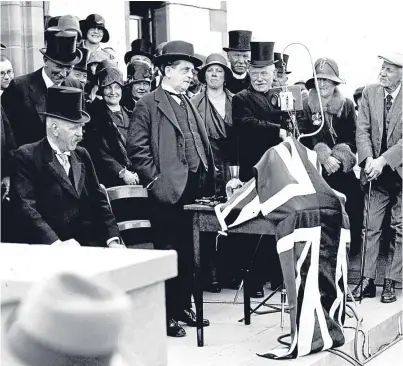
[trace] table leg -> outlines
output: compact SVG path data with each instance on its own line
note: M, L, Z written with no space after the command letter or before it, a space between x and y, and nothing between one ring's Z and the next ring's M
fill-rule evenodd
M249 292L250 284L250 271L248 268L245 272L243 281L244 287L243 285L244 295L244 324L246 325L250 325L251 321L251 316L250 312L251 308L250 303L250 290Z
M197 343L198 347L203 347L204 345L203 315L203 296L201 275L200 246L200 239L199 222L200 220L199 213L194 213L193 218L193 239L194 261L194 293L193 293L195 305L196 312L197 332Z

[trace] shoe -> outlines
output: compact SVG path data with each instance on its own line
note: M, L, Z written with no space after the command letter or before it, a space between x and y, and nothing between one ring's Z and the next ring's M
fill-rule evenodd
M384 284L383 290L381 296L381 302L384 303L391 303L396 301L395 288L395 281L389 279L385 279Z
M212 283L206 286L204 290L208 292L215 293L219 293L221 292L221 288L218 282L212 282Z
M191 309L186 309L188 310L184 310L180 315L176 317L177 321L179 321L183 322L189 326L194 327L198 326L197 325L195 312ZM210 325L210 324L209 320L205 319L203 319L203 326L206 327Z
M183 327L179 325L177 321L173 319L169 319L167 323L167 335L171 337L182 337L186 336L186 332L183 328Z
M374 279L364 277L362 280L362 298L374 298L376 295L376 287L374 283ZM352 297L353 297L355 301L360 301L360 297L361 281L359 283L352 292ZM347 296L347 301L349 302L353 301L349 293Z
M263 286L259 286L252 288L250 291L250 297L253 298L263 298L264 296L264 291Z

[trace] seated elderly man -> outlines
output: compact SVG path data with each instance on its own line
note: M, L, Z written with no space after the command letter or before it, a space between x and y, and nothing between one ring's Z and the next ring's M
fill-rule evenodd
M82 91L76 88L55 86L48 89L48 110L42 114L46 117L46 137L40 141L22 146L15 153L10 196L14 211L19 222L19 233L21 242L31 244L63 244L106 247L124 247L119 238L119 230L104 193L100 187L88 151L76 145L82 140L82 131L84 124L90 120L89 114L82 111Z

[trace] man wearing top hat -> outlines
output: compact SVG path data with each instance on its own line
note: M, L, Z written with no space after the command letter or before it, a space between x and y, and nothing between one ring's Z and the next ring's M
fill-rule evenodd
M240 30L229 31L229 46L222 49L227 53L228 59L231 65L231 69L234 77L226 81L226 87L231 93L235 94L249 87L250 83L250 78L248 74L248 70L251 54L250 43L252 35L252 31Z
M161 55L154 60L156 66L160 68L163 78L161 85L154 91L141 98L137 103L130 123L127 141L127 152L135 170L138 174L141 182L148 187L153 211L152 224L156 237L154 243L155 249L175 249L178 254L178 277L167 281L166 288L167 332L169 336L180 337L185 336L187 332L178 324L178 320L190 326L196 326L195 313L191 310L192 272L191 230L192 226L182 207L209 193L203 190L209 177L212 181L213 166L211 149L204 123L197 110L185 94L193 75L193 69L201 65L202 61L194 56L193 44L182 41L172 41L165 44ZM206 326L210 323L206 320L202 322Z
M39 141L21 146L14 154L14 168L11 177L12 185L10 191L11 202L19 225L19 242L31 244L79 244L84 246L121 247L119 230L104 193L99 184L90 156L84 148L76 146L82 139L84 126L90 119L89 115L82 110L82 89L54 86L48 89L48 105L46 111L40 112L46 119L46 137Z
M153 58L154 48L153 44L149 41L145 39L135 39L131 44L131 50L127 52L124 57L124 60L126 64L132 63L135 60L147 62L150 66L153 66Z
M379 55L383 61L379 75L379 84L371 84L364 88L357 120L356 140L358 155L358 163L362 169L361 177L365 184L365 206L368 211L367 243L363 282L363 297L376 297L376 288L374 282L381 237L382 233L382 223L387 210L391 213L391 227L394 233L390 245L388 259L386 265L384 284L380 302L387 303L396 302L395 285L396 281L401 282L402 278L402 138L402 76L403 54L394 53ZM356 300L360 298L360 285L351 293ZM365 181L370 181L372 185L371 193L369 193L369 184Z
M275 87L286 86L288 81L288 76L286 76L292 72L287 69L287 67L289 58L289 54L283 54L283 58L281 58L281 53L274 52L274 60L276 61L275 66L275 70L273 82L272 87Z
M80 82L80 85L83 91L87 81L87 66L89 54L89 50L83 47L76 47L81 51L82 54L82 58L80 62L75 65L70 75ZM68 86L73 86L71 85L65 85Z
M78 64L82 57L81 51L76 48L76 33L68 31L61 31L48 38L46 49L39 50L43 55L44 66L34 72L15 78L2 96L2 104L9 120L15 136L17 146L32 142L38 141L45 136L45 117L41 113L46 111L47 107L47 89L54 85L58 86L63 85L72 71L74 65Z
M272 147L280 143L286 136L286 131L281 128L280 116L275 114L272 106L267 97L267 92L272 86L274 76L275 68L273 56L274 42L251 42L251 61L249 70L249 74L251 79L251 86L235 95L232 100L232 108L233 124L237 142L237 155L235 159L236 163L240 168L240 180L246 182L253 178L253 168L259 161L265 152ZM264 297L263 288L264 280L263 273L256 273L263 271L264 263L255 263L252 274L251 297ZM256 258L265 260L265 256L259 255ZM280 268L278 270L275 275L281 273ZM262 245L261 249L268 246ZM272 282L279 282L272 279Z

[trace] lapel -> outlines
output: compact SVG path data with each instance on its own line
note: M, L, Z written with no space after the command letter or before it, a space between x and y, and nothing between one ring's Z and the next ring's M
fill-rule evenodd
M47 90L46 85L42 77L42 68L41 68L33 73L31 82L29 85L29 90L30 90L29 94L31 99L40 119L44 123L45 121L45 116L39 113L46 112L47 96Z
M376 120L378 124L380 140L382 139L383 128L384 112L384 90L382 86L379 86L377 92L375 99L375 106L376 116L375 120Z
M75 189L77 193L78 196L80 196L84 185L85 171L85 167L83 163L80 160L76 152L72 151L71 153L70 162L73 175L74 179Z
M397 96L394 101L392 106L388 114L389 119L390 121L388 129L387 139L389 139L394 129L398 123L398 121L401 121L402 107L402 85Z
M78 198L79 196L76 189L72 185L64 169L58 160L52 149L49 144L46 138L44 138L43 143L43 147L45 164L47 168L56 180L58 181L62 188L63 188L73 195L74 197ZM79 174L75 175L73 169L74 180L78 182L80 178Z
M178 130L181 131L177 120L171 105L165 92L160 85L155 92L155 99L157 103L157 107Z

